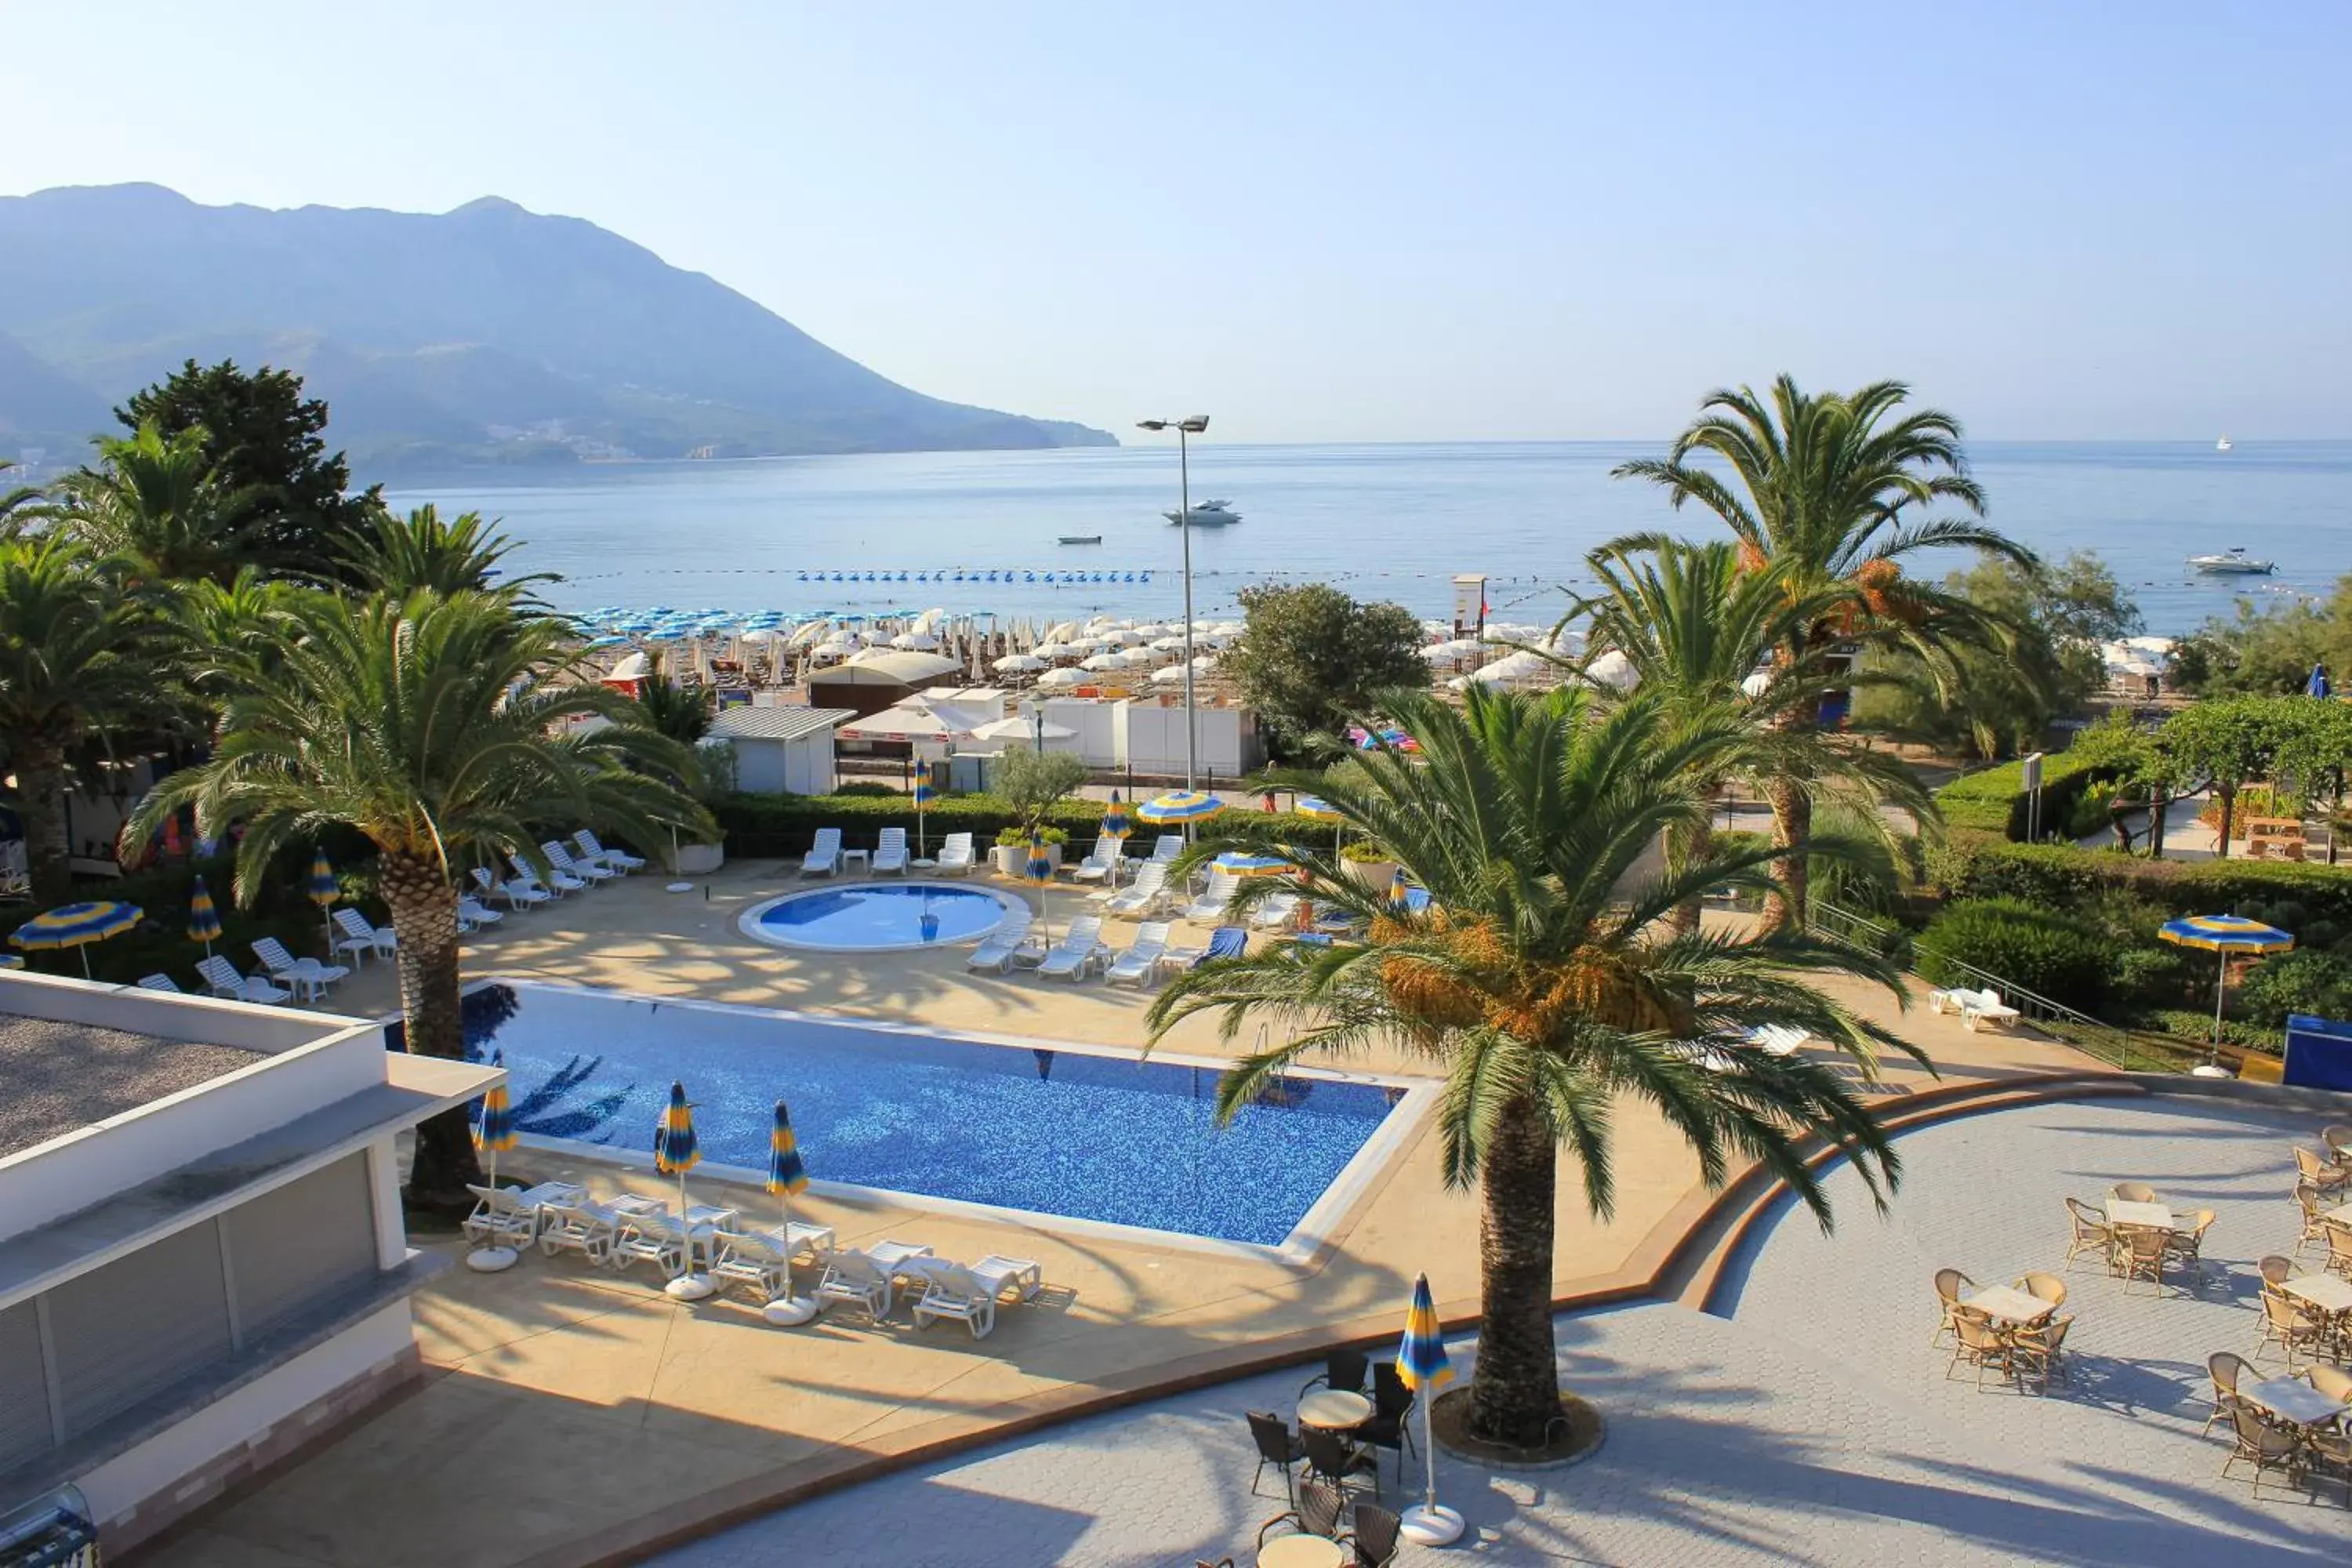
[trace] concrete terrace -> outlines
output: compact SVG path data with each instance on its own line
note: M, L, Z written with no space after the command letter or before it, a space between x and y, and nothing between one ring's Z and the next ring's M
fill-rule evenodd
M621 1277L565 1258L483 1278L455 1269L415 1299L421 1345L436 1375L425 1389L212 1513L153 1559L170 1564L340 1565L614 1563L701 1530L990 1437L1038 1429L1087 1410L1297 1360L1332 1341L1391 1339L1414 1271L1427 1269L1449 1322L1475 1318L1477 1205L1444 1188L1424 1122L1356 1198L1319 1254L1301 1264L1237 1248L1164 1244L947 1212L891 1197L796 1202L794 1214L835 1226L845 1246L893 1237L927 1242L944 1257L1006 1253L1041 1260L1048 1289L1038 1302L1001 1311L993 1336L977 1344L952 1324L917 1332L900 1312L881 1329L832 1317L800 1331L768 1327L746 1294L681 1307L658 1292L649 1270ZM730 868L675 896L649 874L515 917L468 950L468 971L1097 1045L1139 1046L1144 997L1096 984L966 976L961 950L852 958L779 952L740 936L736 915L792 884L786 868L766 861ZM1647 1111L1630 1110L1621 1124L1619 1214L1602 1226L1563 1189L1556 1296L1563 1304L1676 1293L1685 1238L1715 1236L1753 1196L1711 1200L1680 1143ZM2098 1069L2073 1050L2025 1036L1977 1035L1857 990L1854 1002L1929 1047L1945 1075L1939 1082L1901 1063L1876 1091L1899 1113ZM586 1161L566 1149L510 1155L501 1175L581 1180L600 1192L655 1186L650 1173ZM333 998L340 1011L391 1010L391 972L373 964ZM1232 1051L1205 1023L1182 1029L1163 1049L1213 1058ZM1085 905L1075 893L1043 894L1056 925ZM724 1194L755 1216L772 1201L751 1189ZM1409 1059L1348 1063L1402 1074L1426 1070ZM698 1201L720 1196L719 1183L696 1181Z

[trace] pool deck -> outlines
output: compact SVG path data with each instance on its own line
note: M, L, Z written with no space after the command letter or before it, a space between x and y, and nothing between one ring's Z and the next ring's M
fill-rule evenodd
M668 1300L645 1268L625 1276L534 1256L500 1276L449 1270L415 1299L427 1380L417 1392L208 1511L144 1560L180 1568L617 1563L661 1544L905 1464L1119 1404L1311 1356L1328 1342L1394 1336L1416 1271L1425 1270L1449 1322L1476 1317L1478 1203L1444 1188L1426 1121L1347 1206L1328 1247L1305 1262L953 1214L889 1199L796 1201L794 1215L835 1226L845 1245L899 1237L956 1258L998 1253L1038 1259L1047 1288L1035 1302L1003 1308L985 1342L950 1323L918 1331L901 1306L881 1329L837 1313L790 1331L766 1326L745 1292L684 1306ZM772 860L731 866L675 896L651 873L516 917L467 950L467 971L1093 1045L1140 1046L1146 994L1089 984L966 975L962 949L859 957L774 950L737 932L740 911L796 884ZM1556 1297L1566 1305L1678 1293L1699 1250L1727 1247L1755 1193L1707 1194L1690 1156L1654 1113L1630 1107L1619 1122L1618 1209L1612 1223L1593 1221L1566 1179L1558 1217ZM1849 999L1932 1052L1942 1079L1893 1064L1879 1092L1892 1113L1928 1116L2002 1093L2078 1090L2096 1063L2031 1035L1977 1034L1856 986ZM658 1189L654 1176L551 1151L524 1151L502 1163L501 1177L579 1179L599 1191ZM391 972L372 964L335 998L349 1012L392 1009ZM1232 1055L1212 1022L1193 1021L1163 1048L1190 1055ZM696 1180L692 1195L770 1213L764 1194ZM1336 1066L1425 1075L1426 1065L1384 1051ZM1042 912L1055 926L1087 907L1079 895L1055 889Z

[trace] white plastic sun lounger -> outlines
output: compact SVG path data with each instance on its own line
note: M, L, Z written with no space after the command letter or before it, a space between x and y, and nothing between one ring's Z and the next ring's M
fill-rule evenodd
M767 1233L719 1230L713 1239L719 1252L709 1272L719 1281L756 1286L764 1300L789 1294L791 1280L791 1251L783 1241Z
M622 873L598 862L576 860L559 839L543 842L541 847L557 871L573 876L591 885L617 878Z
M581 1252L593 1264L602 1265L610 1260L622 1226L627 1217L609 1207L583 1197L566 1203L551 1202L541 1206L537 1240L541 1253L549 1258L566 1250Z
M941 874L969 875L974 868L973 835L969 832L949 834L942 841L937 860L936 869Z
M1274 930L1286 928L1293 923L1299 901L1298 896L1292 893L1277 893L1267 898L1251 910L1247 924L1259 930Z
M880 830L877 846L870 859L870 868L873 873L894 872L905 876L908 864L908 851L905 829L897 827L889 827Z
M1129 888L1111 896L1105 903L1106 911L1111 915L1139 918L1153 911L1165 897L1168 870L1164 863L1153 861L1145 864Z
M1113 959L1105 972L1106 980L1111 984L1130 984L1140 986L1153 979L1166 952L1172 929L1168 921L1150 921L1139 925L1134 942Z
M588 885L583 879L571 875L559 867L551 865L548 876L541 878L529 862L519 854L509 854L509 860L518 878L528 885L544 887L551 889L558 896L585 889Z
M1009 1289L1017 1301L1028 1301L1041 1289L1042 1270L1037 1262L992 1255L969 1266L928 1259L913 1260L924 1277L923 1293L912 1310L919 1329L945 1317L964 1322L976 1339L985 1337L994 1327L995 1310Z
M1790 1056L1806 1045L1813 1042L1813 1037L1803 1029L1783 1025L1759 1026L1748 1032L1748 1043L1771 1056L1783 1058Z
M1238 879L1228 872L1213 872L1204 892L1183 910L1183 919L1213 924L1224 921L1229 905L1240 888Z
M142 976L135 983L138 988L173 994L181 994L181 988L167 973L156 973Z
M968 966L971 971L1002 973L1008 972L1024 954L1033 954L1041 961L1045 952L1043 939L1032 933L1033 918L1024 907L1019 914L1009 915L997 930L990 933L968 958Z
M486 906L470 897L459 900L458 915L462 926L476 928L493 926L503 921L503 914Z
M351 970L342 964L325 964L306 955L297 960L277 938L261 938L250 943L251 950L275 982L292 985L299 997L322 998L329 985L349 976Z
M197 962L196 969L215 996L268 1005L280 1005L290 999L293 993L258 977L243 977L226 958L215 955Z
M817 830L811 847L804 855L800 872L803 877L819 874L832 876L838 872L841 863L842 830L836 827L826 827Z
M475 1209L461 1226L462 1234L480 1246L508 1246L520 1250L537 1242L543 1219L559 1205L577 1201L584 1195L579 1188L560 1183L534 1188L505 1187L494 1188L469 1184L468 1189L478 1200Z
M1151 862L1164 865L1171 864L1180 857L1184 847L1184 839L1181 834L1162 834L1156 837L1150 858Z
M1119 858L1118 840L1108 836L1097 837L1092 848L1082 861L1071 868L1073 880L1081 884L1103 882L1108 879Z
M896 1296L889 1271L869 1256L853 1249L831 1251L819 1255L824 1269L814 1296L822 1307L837 1303L858 1307L876 1324L887 1318Z
M333 911L332 921L344 936L336 944L336 952L351 953L363 962L368 956L391 957L397 953L397 934L392 930L375 927L356 910L346 908Z
M1997 991L1987 988L1975 994L1974 999L1962 1005L1961 1016L1964 1026L1972 1031L1979 1030L1987 1021L2000 1027L2005 1027L2018 1021L2022 1016L2018 1009L2004 1004Z
M642 868L647 862L642 858L624 851L604 847L593 832L583 828L572 835L573 843L586 858L601 863L625 874Z
M1081 980L1102 963L1108 951L1100 940L1103 920L1097 915L1075 918L1064 936L1045 955L1036 972L1042 976L1066 978L1075 983Z

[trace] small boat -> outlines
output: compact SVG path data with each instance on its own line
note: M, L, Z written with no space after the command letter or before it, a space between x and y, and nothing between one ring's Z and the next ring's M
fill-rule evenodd
M1222 526L1241 521L1241 514L1231 510L1230 502L1223 500L1209 500L1193 506L1187 511L1168 510L1162 514L1171 524L1187 523L1192 526Z
M1058 543L1065 546L1100 545L1103 541L1103 534L1094 535L1070 535L1059 536Z
M2234 547L2223 552L2199 555L2189 558L2188 564L2200 574L2218 575L2259 575L2272 574L2276 568L2272 561L2249 556L2243 547Z
M2232 449L2232 442L2227 435L2223 434L2216 440L2215 448L2218 452L2227 452Z

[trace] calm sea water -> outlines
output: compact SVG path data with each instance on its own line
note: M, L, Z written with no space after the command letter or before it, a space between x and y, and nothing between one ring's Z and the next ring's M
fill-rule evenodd
M487 471L412 479L391 492L397 503L488 511L528 542L524 565L564 574L551 599L570 610L605 605L866 611L927 607L1056 616L1099 608L1159 616L1179 605L1179 532L1160 515L1176 503L1177 454L1165 447L927 454L595 466L549 476ZM1581 581L1584 552L1622 531L1663 527L1713 537L1710 518L1670 512L1655 488L1609 478L1616 463L1661 452L1663 443L1543 443L1256 447L1205 443L1192 449L1192 498L1225 498L1245 521L1221 530L1193 530L1196 610L1226 613L1238 588L1257 582L1318 578L1435 616L1448 612L1454 574L1485 573L1496 618L1549 620ZM2152 630L2182 631L2232 603L2322 590L2352 566L2352 442L2243 444L2223 455L2206 444L1977 444L1970 453L1997 524L2041 552L2098 551L2136 594ZM2199 579L2182 564L2188 555L2238 545L2279 563L2275 577L2235 582ZM1118 574L1118 583L1045 581L1075 571ZM1100 546L1061 546L1060 535L1099 533Z

